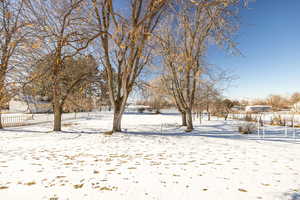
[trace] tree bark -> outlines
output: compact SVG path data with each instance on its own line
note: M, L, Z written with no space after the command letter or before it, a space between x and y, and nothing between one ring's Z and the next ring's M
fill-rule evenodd
M226 113L224 117L224 119L226 122L229 114L230 113Z
M115 105L114 111L113 124L112 132L119 132L123 131L121 129L121 122L123 114L125 109L126 101L125 99L125 102L117 102ZM124 101L124 99L122 100Z
M1 66L0 71L3 71L0 74L1 78L0 76L0 129L3 129L3 126L1 116L2 106L4 106L6 102L5 95L6 95L5 92L5 76L4 71L8 70L7 69L6 67L2 67Z
M58 66L54 66L57 68L54 68L54 76L53 93L53 104L54 120L53 131L61 131L61 120L62 110L62 106L60 102L60 89L59 87L57 77L58 79L57 71L56 71Z
M3 129L2 118L2 114L0 109L0 129Z
M209 106L210 108L208 101L207 102L206 109L208 116L208 121L212 120L211 119L211 115L210 110Z
M211 114L208 110L207 114L208 116L208 121L212 120L211 119Z
M55 105L54 103L54 124L53 131L61 131L61 122L62 110L62 106L60 105Z
M193 129L193 123L192 114L191 110L188 109L186 112L187 126L186 132L191 132Z
M183 112L181 112L182 120L182 126L187 126L186 116L186 112L181 111Z
M121 115L120 111L114 111L113 124L112 132L121 132L121 125L122 113Z

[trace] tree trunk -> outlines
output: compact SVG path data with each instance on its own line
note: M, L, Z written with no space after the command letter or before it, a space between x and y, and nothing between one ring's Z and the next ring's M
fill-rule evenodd
M181 112L182 120L182 126L187 126L186 116L186 112Z
M5 92L5 85L4 81L5 75L2 73L4 72L0 73L0 77L1 75L0 80L0 129L3 129L2 118L1 114L2 116L1 110L2 112L2 106L4 106L6 102L5 95L6 95ZM6 72L6 68L2 69L2 67L0 70L5 70Z
M114 112L113 125L112 132L121 132L121 124L122 114L119 112Z
M0 129L3 129L2 118L2 114L0 109Z
M201 125L202 123L202 112L200 112L199 117L199 121Z
M62 109L61 105L54 105L54 124L53 131L61 131L61 123Z
M208 116L208 121L212 120L211 119L211 114L209 110L211 110L209 108L210 106L208 102L207 101L206 109Z
M192 114L191 110L188 109L186 112L187 126L186 132L191 132L193 129L193 123Z
M113 125L112 132L121 132L121 123L122 117L125 109L125 105L127 104L123 103L119 102L120 103L116 103L116 105L114 109Z
M224 119L226 122L229 115L229 113L226 113L224 117Z

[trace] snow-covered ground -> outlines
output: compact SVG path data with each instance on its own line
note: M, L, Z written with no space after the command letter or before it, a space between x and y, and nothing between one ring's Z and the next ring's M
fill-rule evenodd
M72 200L95 199L103 199L140 200L149 199L170 200L219 199L240 200L267 199L271 200L284 199L296 200L300 198L300 130L296 130L297 138L285 137L282 127L266 127L266 139L259 138L256 134L248 136L241 135L236 132L239 121L220 121L215 119L211 121L204 121L201 126L195 120L195 131L188 133L178 126L180 122L180 116L171 113L163 115L143 114L126 114L123 119L123 127L127 133L117 133L112 136L106 136L102 133L110 129L112 117L110 113L95 115L89 118L69 121L64 122L63 133L51 133L51 124L43 124L23 127L7 128L0 132L0 200L39 199L68 199Z

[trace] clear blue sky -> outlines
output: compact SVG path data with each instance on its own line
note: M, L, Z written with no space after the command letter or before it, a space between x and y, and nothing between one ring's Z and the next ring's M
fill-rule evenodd
M232 98L262 98L272 94L288 95L296 91L300 92L300 0L258 0L254 3L251 3L248 8L241 11L241 20L242 24L236 40L239 44L239 48L244 56L231 56L216 48L211 48L208 54L208 62L223 68L233 70L234 74L240 78L234 82L234 86L228 89L225 95Z

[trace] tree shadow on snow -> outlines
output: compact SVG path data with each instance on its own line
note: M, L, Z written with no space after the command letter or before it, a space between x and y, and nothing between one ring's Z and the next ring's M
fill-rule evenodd
M148 115L152 116L159 115L176 116L180 114L178 113L160 113L146 112L142 113L134 112L127 111L129 112L125 112L124 115Z
M283 135L282 132L274 130L270 131L266 131L265 138L258 137L257 133L249 134L250 135L241 134L237 131L238 129L238 125L230 124L226 124L200 125L196 125L194 130L191 132L185 132L185 127L174 127L174 125L169 127L167 126L165 127L143 124L140 126L147 131L142 131L138 130L134 131L131 130L127 132L125 130L124 134L134 135L155 136L184 136L182 137L193 136L214 138L231 139L238 139L258 141L282 142L296 144L300 144L299 138L296 140L290 137L288 138Z
M49 133L53 132L51 130L39 131L35 130L23 129L12 129L4 128L6 129L2 129L0 132L10 132L25 133Z

